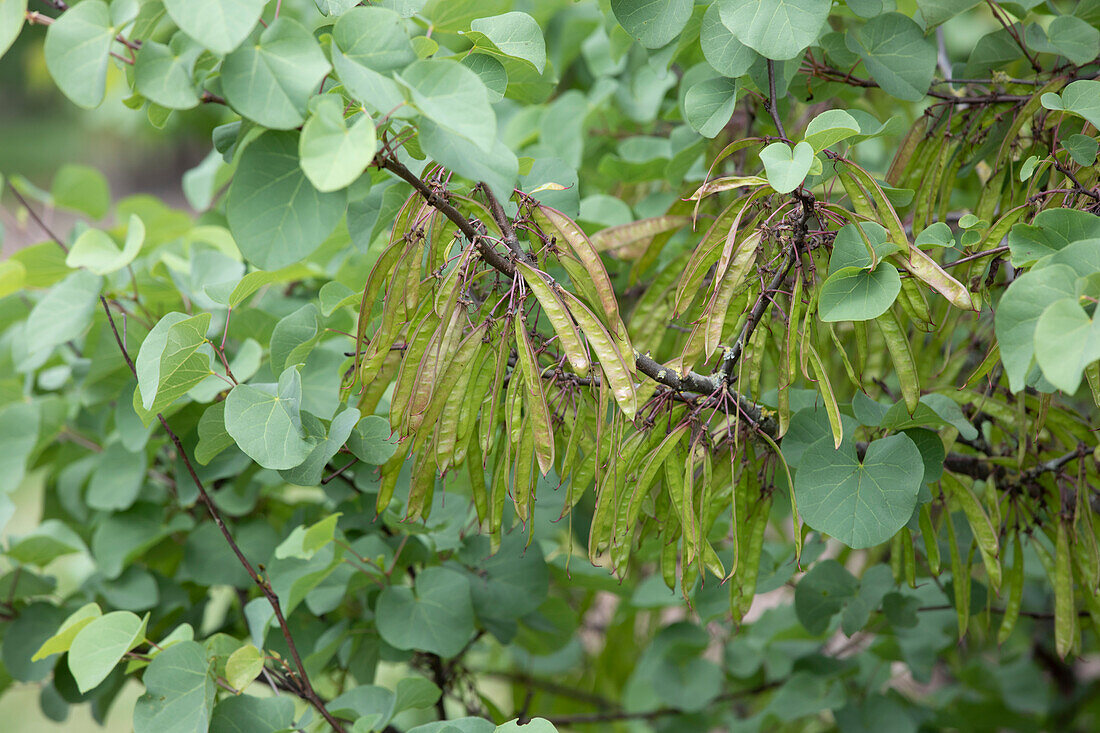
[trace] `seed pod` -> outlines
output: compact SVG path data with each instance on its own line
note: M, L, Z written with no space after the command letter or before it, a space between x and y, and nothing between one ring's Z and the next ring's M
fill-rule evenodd
M677 538L673 536L663 544L660 558L662 579L670 590L674 590L676 586L676 575L678 555Z
M892 359L906 405L911 414L915 411L919 402L920 390L916 365L908 340L896 316L890 308L884 313L875 319Z
M709 360L720 342L730 303L735 293L745 281L748 272L755 261L761 237L760 231L752 231L737 247L727 272L716 285L716 292L706 311L705 356Z
M919 142L924 138L926 130L926 119L920 116L910 128L896 150L895 155L886 173L885 180L892 186L898 186L902 175L907 169Z
M1005 582L1004 586L1007 592L1003 617L998 634L998 644L1003 644L1010 636L1017 622L1022 603L1024 579L1024 566L1022 545L1018 531L1013 537L1013 563L1005 572Z
M503 521L504 506L506 501L514 453L511 443L506 434L502 434L496 441L498 450L487 453L487 457L495 454L496 460L492 477L490 511L490 526L494 533L499 532Z
M483 455L490 456L490 449L495 427L502 417L498 409L505 374L507 369L510 350L511 339L506 337L507 329L498 336L497 352L491 388L488 393L489 397L489 404L487 409L482 410L479 436Z
M1074 586L1066 520L1058 521L1055 558L1055 572L1053 580L1055 597L1055 642L1056 650L1060 657L1065 658L1073 648L1076 642L1077 617L1074 599Z
M590 362L576 326L565 305L554 291L552 286L543 279L543 275L529 265L518 260L515 265L539 302L545 315L553 327L561 345L573 368L579 374L586 374L590 367Z
M629 420L633 420L637 410L636 393L631 375L633 371L626 363L626 355L622 354L612 340L610 335L596 317L578 298L567 291L561 292L570 311L579 324L588 341L599 360L600 366L616 401ZM634 357L631 353L628 357L633 364Z
M457 440L459 410L465 399L465 393L475 364L480 361L479 357L485 349L483 338L487 327L483 322L463 340L439 381L429 404L423 412L410 418L410 428L418 433L414 439L414 450L419 451L426 441L427 431L418 431L422 425L436 425L437 451L441 446L448 459Z
M941 483L951 502L961 508L966 515L982 557L986 570L990 586L995 592L999 590L1001 582L1001 569L998 555L999 551L998 534L981 504L970 488L965 485L953 473L945 472L942 477Z
M945 522L948 532L948 542L951 558L952 580L960 640L965 637L968 625L970 613L970 595L971 585L969 551L965 560L958 545L952 518L948 515Z
M610 332L617 334L625 331L618 312L618 302L606 270L596 249L577 223L561 212L552 208L538 205L532 209L535 220L543 227L557 232L560 237L574 252L584 267L601 304Z
M906 581L911 588L916 588L916 567L915 552L912 537L908 527L903 527L899 534L902 544L904 576Z
M904 311L917 326L923 330L928 331L935 331L935 325L932 321L928 303L923 292L914 278L904 278L901 282L901 288L897 301Z
M934 577L939 575L941 566L941 559L938 538L932 523L929 504L923 504L920 509L918 520L925 549L925 555L931 573Z
M621 259L632 259L642 253L635 251L638 247L631 247L629 252L624 251L631 245L648 240L660 233L677 230L691 223L691 217L665 215L640 220L606 228L593 235L590 239L592 246L599 252L610 251Z
M730 603L734 622L739 623L752 605L755 594L765 531L772 501L771 495L760 498L741 535L744 541L740 555L744 561L742 565L743 571L734 576L730 584Z
M490 500L489 492L485 480L485 471L479 441L470 441L469 458L466 462L466 467L470 477L471 493L477 514L479 525L483 530L489 526L490 514L489 504Z
M398 478L402 467L411 447L411 441L407 440L399 443L395 453L380 467L381 479L376 504L376 511L379 515L387 508L393 496Z
M479 412L487 398L495 369L495 352L486 344L479 352L479 361L473 370L469 382L459 406L455 444L452 451L450 465L460 465L465 459L471 443L476 442L473 438ZM479 445L478 455L483 456Z
M395 266L401 253L401 246L398 242L387 246L376 261L365 283L361 300L357 324L355 367L357 374L360 366L361 354L366 343L366 330L371 320L371 315L375 301L387 278ZM386 344L387 351L392 343Z
M540 369L525 329L522 316L514 320L514 333L517 346L517 359L524 376L524 385L526 389L526 410L529 418L528 427L533 436L534 451L537 458L541 474L545 476L553 466L555 447L549 412L543 389Z
M513 486L513 499L517 515L521 522L526 523L530 516L530 509L533 498L533 484L535 477L533 470L534 462L534 435L529 419L524 419L520 424L520 436L516 456Z
M694 468L691 452L676 450L674 459L664 463L666 484L672 505L679 518L683 535L682 563L686 566L694 562L698 550L699 528L693 504L694 484Z
M434 492L436 475L433 451L425 450L416 459L411 473L409 494L405 519L415 521L425 521L430 514Z
M464 249L455 265L443 279L436 293L434 300L434 307L436 314L443 318L453 307L452 302L457 300L457 294L465 277L467 264L475 250L475 246L471 244Z
M404 358L396 379L390 402L390 425L395 430L401 430L406 420L407 410L410 403L421 362L441 322L429 308L428 311L410 332L404 354Z
M839 448L843 440L843 429L838 404L827 373L819 355L813 346L808 346L810 357L817 381L818 389L822 395L825 405L834 440L834 448Z

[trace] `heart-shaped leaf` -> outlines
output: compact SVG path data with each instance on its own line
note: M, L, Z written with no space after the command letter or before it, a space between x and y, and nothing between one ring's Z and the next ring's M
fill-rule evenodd
M113 240L107 233L97 229L89 229L82 233L74 243L66 259L66 265L73 268L83 267L98 275L105 275L123 268L130 264L140 251L145 237L145 228L140 218L136 214L131 214L124 247L120 250Z
M319 97L313 107L313 113L304 125L299 141L300 164L307 177L319 191L330 192L345 188L358 178L370 163L374 156L377 144L374 124L370 116L364 112L356 117L348 127L344 118L342 100L333 95Z
M819 292L819 312L823 321L861 321L873 319L885 312L893 303L901 289L900 276L895 266L881 262L874 270L851 267L846 267L830 275Z
M149 665L142 678L147 691L137 702L134 712L134 733L185 733L208 730L215 694L215 680L210 668L211 664L203 645L194 641L181 641L160 652Z
M302 390L300 374L293 366L284 371L277 386L268 384L262 385L238 384L230 392L225 401L225 427L242 451L263 467L273 469L289 469L301 464L308 456L314 445L305 440L301 422L300 405Z
M800 516L811 527L836 538L853 548L871 547L891 538L911 518L925 469L920 451L908 436L900 434L871 442L861 463L857 457L854 444L846 441L836 450L826 441L818 441L806 449L795 478L795 489Z
M860 134L861 129L859 123L849 114L845 110L834 109L823 112L810 121L805 132L804 139L818 152L852 136Z
M442 657L452 657L463 649L474 631L474 621L468 581L464 576L453 570L443 567L428 567L416 577L415 589L402 586L389 585L381 592L375 611L378 632L387 643L399 649L413 649L437 654Z
M684 104L689 125L705 138L714 138L729 121L736 105L738 87L735 80L722 77L715 77L695 84L687 92L684 99Z
M1076 298L1064 298L1054 302L1045 308L1035 325L1035 355L1045 378L1054 386L1070 395L1074 394L1080 385L1083 369L1100 358L1100 322L1089 317Z
M784 142L773 142L760 152L760 159L764 164L767 178L770 186L779 193L789 193L800 185L810 171L814 158L814 151L810 144L804 141L798 143L793 149Z

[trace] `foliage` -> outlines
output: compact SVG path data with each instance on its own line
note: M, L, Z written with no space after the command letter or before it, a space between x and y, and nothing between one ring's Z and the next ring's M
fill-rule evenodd
M0 0L0 50L32 35L56 86L80 108L119 98L158 129L210 107L225 108L208 157L183 179L193 216L144 194L113 202L105 178L84 166L63 167L47 191L6 170L11 203L49 238L0 262L0 518L11 519L17 498L41 489L41 522L4 542L0 582L3 684L40 683L42 712L58 721L83 703L101 720L129 678L145 686L132 716L135 731L540 731L597 725L678 730L1052 729L1097 726L1095 685L1062 660L1098 651L1100 552L1095 519L1100 391L1100 189L1096 164L1100 118L1100 5L1093 1L822 0L379 0L80 0ZM54 230L39 214L50 206L76 215L71 231ZM959 55L945 41L982 24L989 31Z

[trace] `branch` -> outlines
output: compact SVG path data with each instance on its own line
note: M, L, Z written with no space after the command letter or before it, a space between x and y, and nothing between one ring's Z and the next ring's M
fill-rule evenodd
M435 191L399 161L391 157L376 158L377 164L406 181L417 190L428 204L439 211L454 223L467 239L476 245L483 259L492 267L509 277L515 277L515 268L512 262L493 247L491 242L452 205L442 196Z
M487 185L480 184L488 203L490 212L501 231L505 245L513 252L516 257L533 263L534 259L532 255L521 248L513 224L504 211L503 207Z
M770 294L780 288L791 268L800 257L800 253L807 250L808 222L814 208L815 199L809 192L801 191L794 193L800 204L800 212L793 228L794 239L783 263L777 271L768 285L766 290L760 293L741 332L732 346L724 355L717 371L721 373L720 379L728 385L731 381L735 367L746 345L765 314L772 301Z
M375 160L376 164L397 175L415 188L429 205L435 208L451 220L470 241L474 242L486 263L506 276L514 278L517 271L512 261L494 248L489 240L484 237L476 226L452 205L396 159L381 156ZM651 379L678 392L686 391L709 395L718 391L722 385L719 380L689 371L684 374L678 373L645 354L635 353L636 368ZM764 415L762 407L741 395L731 391L738 403L740 411L768 432L773 433L775 428ZM808 200L811 210L813 200L811 196Z
M767 69L769 88L769 92L768 109L779 134L782 138L786 139L787 137L778 109L775 80L774 61L771 59L767 59Z

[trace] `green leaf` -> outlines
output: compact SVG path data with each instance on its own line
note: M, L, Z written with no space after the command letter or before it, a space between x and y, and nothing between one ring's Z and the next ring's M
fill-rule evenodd
M504 537L495 554L490 554L489 542L471 542L462 557L471 565L470 586L474 608L479 618L517 619L535 611L546 598L549 588L549 572L540 549L532 545L527 548L525 538L517 531Z
M488 94L484 84L474 72L456 61L444 59L428 59L414 62L403 70L399 78L408 88L413 103L420 112L436 126L473 143L483 153L496 154L497 123L495 114L488 100Z
M1095 127L1100 127L1100 81L1088 80L1078 80L1067 85L1060 95L1061 107L1088 120ZM1043 95L1043 104L1047 107L1047 94Z
M22 30L27 7L27 0L0 0L0 58L4 55L14 42Z
M872 265L872 258L868 246L868 242L879 260L899 250L898 244L888 241L888 231L877 222L860 222L857 229L857 224L846 224L837 232L829 262L829 271L830 275L844 268L853 267L865 269Z
M147 692L137 700L133 720L135 733L189 733L208 730L215 696L215 682L206 650L202 644L194 641L182 641L157 654L144 672L143 679Z
M21 262L11 259L0 262L0 299L22 290L26 283L26 277L27 273L26 268Z
M403 20L399 15L390 9L377 7L358 7L340 16L333 29L333 40L346 59L358 65L379 73L384 73L403 68L417 59Z
M1040 211L1030 225L1024 224L1014 225L1009 232L1007 244L1010 248L1012 265L1019 267L1030 264L1046 256L1062 250L1073 242L1100 237L1100 216L1088 212L1071 209L1057 208Z
M58 170L51 185L51 194L54 206L83 213L96 220L102 219L110 209L111 199L109 185L105 176L96 169L84 165L66 164Z
M347 447L357 458L366 463L374 465L382 465L395 453L397 446L395 441L391 439L391 432L388 420L384 418L372 415L365 417L356 424L347 441Z
M495 16L477 19L471 23L471 33L466 34L478 50L491 54L511 57L529 63L538 74L544 73L546 62L546 46L542 31L537 21L525 12L514 11Z
M64 620L54 635L45 641L31 659L33 662L51 655L63 653L69 650L74 639L83 628L102 615L99 605L95 603L87 603Z
M795 478L795 488L800 516L811 528L830 535L856 549L874 546L892 537L912 516L924 469L920 452L911 439L901 434L870 442L862 464L857 458L854 445L846 441L836 450L826 441L816 442L806 450Z
M427 567L419 573L415 582L415 590L407 587L390 585L383 589L375 610L378 632L387 643L399 649L414 649L450 658L462 650L474 632L474 623L468 580L456 571L443 567Z
M836 109L824 111L807 124L804 140L811 145L815 153L819 152L841 141L861 133L860 124L847 111Z
M56 519L46 519L28 534L19 538L12 538L11 543L5 554L10 558L20 563L43 567L59 557L78 552L86 549L82 540L69 526Z
M633 38L639 41L645 48L654 49L666 46L681 33L690 18L693 6L693 0L611 0L611 9L616 19L625 31Z
M91 508L106 511L125 510L134 504L144 483L147 466L145 451L131 452L120 442L111 442L97 458L97 465L89 482L85 497L86 504Z
M820 289L818 306L821 319L826 322L845 321L863 321L873 319L885 312L894 302L901 288L901 280L897 269L891 264L880 262L874 270L851 267L845 267L831 274Z
M145 228L140 218L136 214L131 214L124 247L120 250L113 240L107 233L97 229L87 229L75 241L66 259L66 265L73 268L84 268L98 275L106 275L121 269L130 264L141 250L145 236Z
M68 276L49 291L33 308L26 323L26 336L29 353L34 354L49 350L72 339L80 337L89 325L98 302L99 293L103 283L102 278L88 271L80 270Z
M115 611L96 618L78 632L72 642L68 656L68 666L82 694L93 688L105 679L127 652L143 641L146 622L131 612L125 611Z
M920 232L915 238L914 243L919 247L937 246L940 247L953 247L955 244L954 236L949 225L943 222L935 222Z
M752 48L766 58L779 61L796 58L809 46L815 42L825 26L832 0L719 0L721 19L726 26L743 44Z
M225 429L224 419L225 401L218 401L207 408L200 419L197 429L199 441L195 449L194 457L201 465L207 465L212 459L234 443L232 438Z
M454 172L471 180L486 183L499 200L510 198L518 176L518 160L508 146L500 140L494 140L492 150L486 153L466 139L425 119L420 126L419 136L423 150L433 159Z
M85 0L65 11L47 29L44 51L46 66L58 87L75 105L89 109L98 106L104 98L107 72L112 44L117 31L112 24L108 5L100 0Z
M164 0L164 6L174 23L188 35L213 52L225 55L236 49L256 26L267 0Z
M832 559L827 559L817 563L795 586L794 608L799 620L809 633L816 636L825 632L828 628L833 616L843 608L848 600L855 597L859 584L855 577L840 563Z
M475 73L485 85L490 103L495 103L503 99L506 92L508 83L508 75L502 62L493 56L483 53L472 53L462 58L461 63Z
M1059 53L1076 65L1085 64L1100 56L1100 31L1081 18L1070 15L1060 15L1053 19L1046 29L1046 35L1051 52ZM1049 49L1041 48L1044 52Z
M283 15L260 34L257 43L246 43L226 57L222 65L221 83L228 103L242 115L268 128L290 130L304 123L308 100L315 94L325 75L331 71L331 67L315 38L305 27Z
M982 0L916 0L919 8L926 30L941 24L958 14L962 13L979 4Z
M700 33L700 45L706 60L717 72L727 77L736 78L746 74L758 56L752 49L742 43L732 31L723 24L720 14L721 3L715 3L708 8L703 17Z
M1035 354L1036 326L1045 309L1050 305L1062 299L1075 296L1076 273L1067 265L1056 265L1027 272L1016 278L1005 292L995 313L995 331L1005 372L1008 377L1011 391L1016 393L1025 387L1025 380Z
M336 527L341 514L334 513L308 527L303 525L295 528L290 534L275 550L275 557L281 559L291 557L309 560L318 551L334 540Z
M170 109L189 109L199 104L200 99L192 78L196 62L203 49L182 33L177 33L167 45L146 39L137 54L134 66L134 87L138 93L157 104Z
M265 468L276 469L292 468L302 463L308 456L313 447L305 438L300 418L301 378L297 370L292 367L282 373L278 385L266 384L259 385L239 384L231 390L225 401L225 424L227 431L244 453Z
M289 482L304 486L314 486L320 484L327 464L348 441L356 424L361 419L358 409L350 408L345 410L333 418L325 438L314 447L305 461L299 466L281 471L280 475ZM390 448L397 448L391 444Z
M1081 134L1074 134L1060 141L1062 147L1068 151L1074 162L1083 167L1090 166L1095 162L1100 145L1095 138Z
M0 496L6 496L18 488L24 477L28 459L34 450L39 436L41 417L39 405L28 401L17 401L0 407L0 445L4 446L0 454Z
M413 709L425 709L435 704L442 694L440 688L424 677L412 676L398 680L395 691L396 695L394 706L394 714Z
M1100 359L1100 325L1087 314L1076 298L1063 298L1052 303L1045 308L1035 324L1035 355L1045 378L1054 386L1070 395L1075 394L1080 384L1083 371L1089 364Z
M264 662L264 654L252 644L246 644L231 654L226 662L225 671L225 678L229 685L237 690L243 690L257 678L263 670Z
M27 605L20 604L20 612L13 620L6 623L0 658L3 664L6 679L12 678L24 682L37 682L46 678L55 666L55 659L45 659L31 661L33 653L48 639L64 619L64 611L51 603L35 602ZM14 601L14 591L26 585L32 587L36 580L40 583L45 580L26 569L17 569L4 577L4 597ZM42 595L52 590L52 584L35 589L31 588L33 595Z
M721 131L730 120L736 106L738 87L736 80L720 77L716 77L696 83L687 92L684 99L684 104L687 115L687 121L694 130L704 137L713 138Z
M231 231L243 255L256 266L266 270L278 269L298 262L316 250L338 224L345 210L346 198L343 193L321 193L314 187L300 167L298 156L298 137L297 133L269 131L253 141L243 153L228 194L226 213Z
M209 728L210 733L268 733L294 728L294 704L289 696L261 698L247 695L225 697L219 701L214 709Z
M211 374L210 355L200 349L206 342L206 334L212 315L206 312L189 318L186 314L173 312L166 315L155 325L141 345L135 362L138 384L135 401L147 413L153 415L162 411Z
M911 19L898 13L888 13L873 18L855 34L849 33L847 40L849 49L860 56L872 77L888 95L907 101L919 101L923 99L930 85L936 67L936 51L932 44L925 39L922 29Z
M814 161L814 150L808 142L799 142L793 149L784 142L773 142L760 152L760 158L764 165L769 184L777 193L788 194L802 184Z
M366 112L356 115L350 127L345 124L342 99L332 95L323 95L312 106L314 111L303 127L299 142L300 163L303 171L318 191L329 192L347 187L359 177L371 162L377 148L377 143L374 122Z
M336 697L329 705L330 711L339 716L357 720L357 724L353 730L382 730L394 714L395 693L385 688L375 685L363 685L349 690ZM359 727L358 722L361 718L372 722L370 726Z

